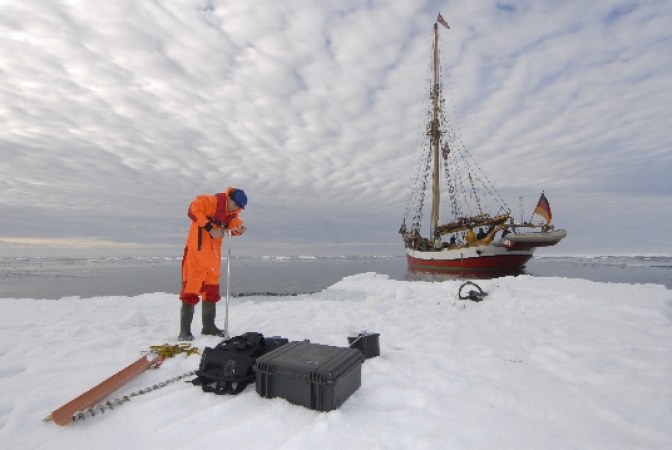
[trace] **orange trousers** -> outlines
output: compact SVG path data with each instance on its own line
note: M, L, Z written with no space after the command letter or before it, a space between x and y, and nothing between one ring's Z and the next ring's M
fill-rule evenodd
M179 299L193 306L199 302L199 295L204 301L213 302L217 302L221 299L219 282L221 274L220 270L221 262L218 251L216 259L210 255L206 256L200 253L204 250L192 249L186 246L184 253L182 264L182 288ZM218 243L221 248L221 238ZM204 235L208 233L203 230Z

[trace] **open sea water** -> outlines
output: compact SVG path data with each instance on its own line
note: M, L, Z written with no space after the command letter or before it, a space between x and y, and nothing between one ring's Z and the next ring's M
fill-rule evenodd
M7 258L0 258L0 298L20 298L57 299L65 297L134 296L147 293L162 292L178 295L181 285L181 258L145 257L61 258L44 257ZM231 257L231 276L229 282L230 294L235 297L254 295L288 295L318 292L351 275L367 272L376 272L397 280L412 280L438 281L462 278L456 275L412 272L408 270L405 255L389 257L362 256L324 257L316 256L298 257ZM565 257L537 257L529 261L522 274L538 277L555 277L580 278L601 282L640 283L653 283L672 288L672 256L615 256ZM221 293L225 295L227 262L225 258L222 263Z

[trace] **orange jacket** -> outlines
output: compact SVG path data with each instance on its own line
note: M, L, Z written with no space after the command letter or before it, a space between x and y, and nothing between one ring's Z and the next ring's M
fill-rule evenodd
M222 238L216 239L211 237L208 230L214 228L234 229L244 224L238 217L240 210L233 212L229 212L227 206L228 193L234 188L228 187L225 192L213 195L199 195L190 205L188 211L188 215L192 222L187 238L186 246L189 251L203 252L204 255L213 256L219 261ZM232 230L232 235L236 236L240 234Z

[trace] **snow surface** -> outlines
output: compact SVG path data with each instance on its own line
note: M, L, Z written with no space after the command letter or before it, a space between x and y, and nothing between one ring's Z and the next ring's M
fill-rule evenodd
M324 414L282 400L261 398L252 385L240 396L216 396L182 381L135 398L112 411L63 427L41 421L52 411L140 357L150 345L177 342L179 301L172 294L156 293L132 297L65 298L58 300L0 299L0 447L4 449L108 449L131 448L194 449L215 448L240 449L568 449L672 448L672 291L656 284L595 283L587 280L522 276L477 281L489 295L482 303L456 300L460 281L430 282L394 281L383 275L369 273L348 277L320 293L298 296L232 298L229 317L231 334L249 331L344 347L350 333L367 330L380 333L381 356L366 360L362 367L362 385L339 409ZM196 369L201 358L182 354L167 360L161 368L145 372L114 394L113 399ZM221 339L196 335L195 347L215 346ZM192 328L200 331L200 305ZM220 302L218 323L223 324L224 305Z

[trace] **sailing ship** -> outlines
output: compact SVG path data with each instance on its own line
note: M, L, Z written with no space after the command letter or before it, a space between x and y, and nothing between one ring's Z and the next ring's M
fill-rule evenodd
M519 271L532 257L536 248L557 245L567 234L565 230L554 228L549 201L543 191L530 220L516 222L509 207L466 148L457 134L456 118L449 121L445 109L439 62L439 24L450 29L440 13L433 28L432 84L429 88L429 101L428 122L407 202L406 211L400 230L404 242L409 268L422 270L476 273L484 271L504 273ZM428 234L423 236L422 230L426 192L431 185L431 220ZM447 210L447 220L440 222L440 209Z

